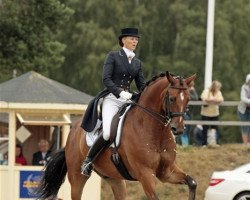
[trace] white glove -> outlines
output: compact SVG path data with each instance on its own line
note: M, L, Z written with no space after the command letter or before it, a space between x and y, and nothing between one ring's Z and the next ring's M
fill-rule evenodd
M120 97L126 100L130 100L132 98L132 94L128 92L124 91L122 91L119 95Z

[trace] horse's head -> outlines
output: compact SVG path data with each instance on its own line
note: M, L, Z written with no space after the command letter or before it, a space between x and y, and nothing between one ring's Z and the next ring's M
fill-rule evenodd
M176 135L182 134L184 130L184 123L183 118L189 99L190 99L189 92L188 88L192 81L196 78L196 74L193 75L185 79L183 77L171 75L171 74L167 72L166 74L168 81L169 82L167 87L163 93L164 97L163 109L167 118L169 119L172 132Z
M185 79L183 77L171 75L169 72L166 72L154 77L146 83L146 86L143 92L142 92L138 103L134 103L139 107L146 113L154 119L151 125L156 122L161 124L165 126L170 126L173 134L178 135L184 132L184 127L184 119L183 119L189 99L190 99L189 92L188 88L192 81L196 78L196 74L193 75Z

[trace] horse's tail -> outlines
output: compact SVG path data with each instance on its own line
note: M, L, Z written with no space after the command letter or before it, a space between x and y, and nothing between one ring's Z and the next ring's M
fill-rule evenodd
M56 197L59 190L62 184L65 180L66 172L67 174L67 169L65 155L65 149L61 149L53 154L46 165L45 168L44 174L40 183L40 185L37 192L40 198L44 199L48 198L52 198Z

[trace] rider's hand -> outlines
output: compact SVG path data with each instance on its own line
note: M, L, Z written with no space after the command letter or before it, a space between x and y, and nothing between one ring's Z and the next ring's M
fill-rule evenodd
M120 97L126 100L130 100L132 96L132 94L128 92L124 91L122 91L119 95Z

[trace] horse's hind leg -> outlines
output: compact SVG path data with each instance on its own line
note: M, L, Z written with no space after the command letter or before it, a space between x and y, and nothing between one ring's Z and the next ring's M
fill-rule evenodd
M71 199L74 200L81 200L81 199L83 188L88 179L88 177L86 177L80 174L68 173L68 177L71 187ZM80 173L80 170L79 171Z
M168 173L167 173L163 176L159 176L159 179L163 182L167 182L175 184L187 184L189 188L189 196L188 200L195 200L196 190L197 184L193 178L186 174L175 165L172 166L172 167L168 169Z
M121 180L109 178L103 178L103 180L107 182L111 187L115 200L125 200L126 196L126 184L125 180Z

